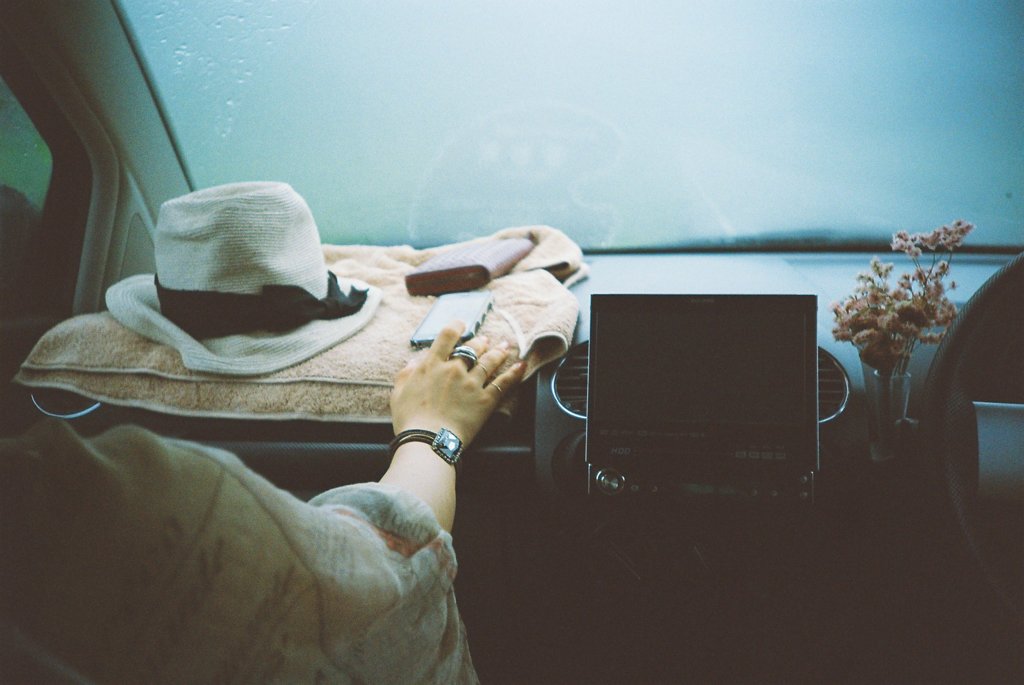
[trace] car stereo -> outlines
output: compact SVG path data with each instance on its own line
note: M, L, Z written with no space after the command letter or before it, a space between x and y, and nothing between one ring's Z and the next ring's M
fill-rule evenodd
M586 439L588 493L627 499L671 496L812 502L818 463L816 302L814 295L593 295L591 300Z

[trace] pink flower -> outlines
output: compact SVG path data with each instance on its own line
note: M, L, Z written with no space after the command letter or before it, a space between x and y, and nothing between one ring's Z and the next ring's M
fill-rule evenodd
M833 336L836 340L852 342L859 349L862 361L884 373L904 372L916 344L933 344L941 340L945 329L956 317L956 307L948 300L943 280L949 273L952 253L973 229L974 225L961 219L948 226L941 226L928 233L897 232L892 236L891 249L907 254L914 262L913 272L899 275L896 286L890 288L888 280L894 269L894 264L882 262L877 256L870 261L870 270L856 275L856 287L850 296L831 305L834 318ZM932 253L930 263L922 264L920 258L925 250ZM951 281L947 289L951 290L957 286Z
M890 263L884 263L877 257L873 257L870 263L871 271L875 276L883 279L887 278L894 268L894 264Z
M940 240L941 243L949 252L962 245L967 235L974 229L974 225L968 222L961 220L957 220L950 226L941 228L945 229Z
M919 327L927 326L929 322L927 317L923 310L918 306L911 302L903 302L896 306L896 314L898 318Z
M918 242L928 249L934 251L939 245L941 241L942 232L945 227L942 227L928 234L917 234Z
M866 330L861 330L852 336L853 343L858 346L864 346L875 342L881 338L879 331L874 329L864 329Z
M840 341L852 341L852 335L849 330L849 329L842 325L838 325L833 328L833 335L835 340Z
M905 252L913 247L913 244L908 234L904 230L894 234L891 244L892 250L898 252Z

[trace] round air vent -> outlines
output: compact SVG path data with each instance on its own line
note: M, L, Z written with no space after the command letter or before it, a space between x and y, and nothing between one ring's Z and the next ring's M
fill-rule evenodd
M850 393L850 384L847 374L836 358L824 349L819 347L818 352L818 387L819 423L824 423L832 420L841 414L845 409Z
M552 390L554 398L563 411L575 417L586 418L588 369L588 343L582 343L572 348L557 368L552 380ZM818 351L819 423L824 423L832 420L842 413L846 406L850 391L849 380L843 368L833 355L819 347Z
M585 419L587 406L588 362L589 345L585 342L572 347L562 360L556 370L552 380L552 392L556 401L563 411L577 418Z

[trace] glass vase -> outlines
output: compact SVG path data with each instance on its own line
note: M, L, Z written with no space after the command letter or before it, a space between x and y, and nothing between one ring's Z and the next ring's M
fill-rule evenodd
M866 396L869 413L869 442L871 459L876 462L889 461L899 455L903 427L907 420L907 410L911 385L911 376L909 372L898 374L884 374L864 364L863 368Z

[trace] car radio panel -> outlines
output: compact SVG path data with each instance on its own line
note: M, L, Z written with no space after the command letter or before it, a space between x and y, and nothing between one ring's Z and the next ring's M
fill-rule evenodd
M616 497L665 496L812 501L818 464L816 297L805 295L593 295L591 305L586 442L588 493Z

